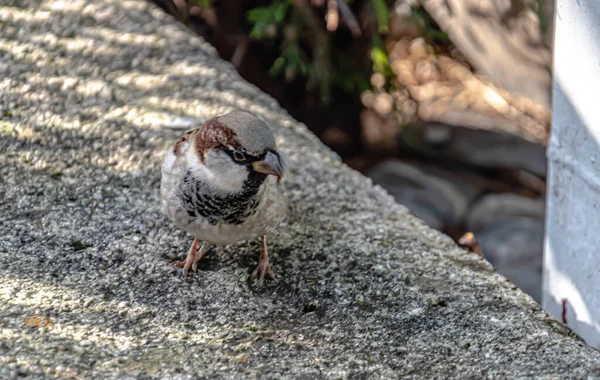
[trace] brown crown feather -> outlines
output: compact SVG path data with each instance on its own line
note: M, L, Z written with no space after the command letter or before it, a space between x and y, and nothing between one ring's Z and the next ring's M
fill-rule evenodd
M202 160L206 152L206 151L215 147L222 146L224 147L229 146L236 148L240 148L241 146L237 140L235 132L225 124L214 119L206 122L203 127L200 128L195 138L196 150Z

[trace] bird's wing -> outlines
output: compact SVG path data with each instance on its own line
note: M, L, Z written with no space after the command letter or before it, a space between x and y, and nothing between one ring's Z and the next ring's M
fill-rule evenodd
M173 147L173 153L178 156L181 156L189 147L192 140L192 137L198 132L200 128L196 128L187 132L179 138Z

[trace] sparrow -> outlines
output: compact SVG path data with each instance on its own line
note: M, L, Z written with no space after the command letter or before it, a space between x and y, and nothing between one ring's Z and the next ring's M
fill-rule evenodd
M195 237L184 261L172 264L183 269L183 278L187 277L190 267L195 273L199 261L211 245L227 245L260 237L262 242L258 265L251 276L258 277L258 284L261 288L266 274L274 280L274 275L269 263L266 236L274 231L286 217L287 201L279 185L280 179L284 176L287 165L283 154L276 149L275 139L269 127L253 113L238 110L210 119L201 126L185 133L165 154L161 170L161 195L163 211L173 224Z

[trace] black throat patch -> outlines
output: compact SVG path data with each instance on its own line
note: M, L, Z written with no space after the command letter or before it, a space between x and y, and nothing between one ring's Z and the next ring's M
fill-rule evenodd
M215 225L219 223L223 223L237 225L242 224L246 219L254 214L260 201L256 195L266 178L265 174L250 170L248 177L244 183L241 191L232 195L222 196L217 195L209 191L205 184L197 178L188 170L185 175L180 187L182 204L189 216L194 218L201 217L205 218L210 224Z

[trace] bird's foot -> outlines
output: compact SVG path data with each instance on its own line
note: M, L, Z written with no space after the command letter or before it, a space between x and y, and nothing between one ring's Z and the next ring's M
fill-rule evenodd
M181 261L173 262L172 265L183 268L182 272L182 276L184 279L186 278L190 268L196 273L199 260L204 256L205 248L204 244L197 252L197 246L200 240L195 239L191 246L185 261Z
M182 273L182 278L186 279L189 270L192 265L192 259L191 261L188 253L188 256L185 261L177 261L172 263L172 265L178 267L183 268Z
M262 263L259 259L259 264L254 271L252 275L253 278L256 278L258 275L258 287L262 287L264 283L264 278L267 273L272 280L274 280L275 279L274 274L269 265L268 260L262 261Z

